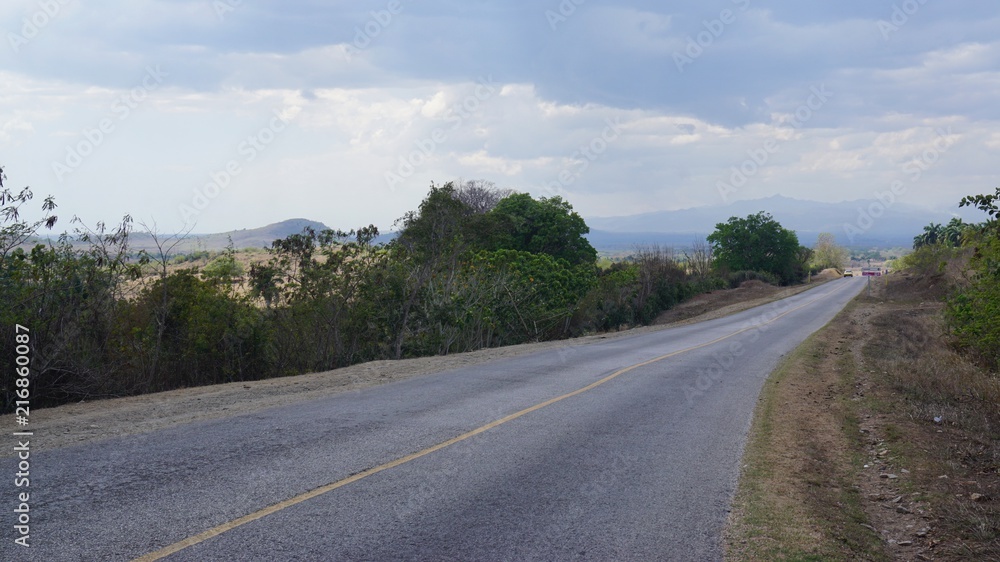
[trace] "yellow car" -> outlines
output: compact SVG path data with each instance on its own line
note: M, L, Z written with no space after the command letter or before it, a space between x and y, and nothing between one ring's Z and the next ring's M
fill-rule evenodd
M845 269L844 273L844 277L852 277L854 276L853 271L852 269Z

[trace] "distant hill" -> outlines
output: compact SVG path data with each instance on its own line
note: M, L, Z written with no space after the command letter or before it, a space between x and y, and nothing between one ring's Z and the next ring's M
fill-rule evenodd
M868 221L861 217L861 212L876 204L876 200L860 200L837 203L826 203L775 196L762 199L738 201L726 206L702 207L671 211L663 211L616 217L590 217L585 220L592 230L592 243L597 247L603 243L627 244L629 240L645 241L655 234L671 236L663 239L680 239L687 235L687 244L694 237L703 237L714 230L715 225L733 216L744 217L762 210L771 213L784 227L796 231L803 245L812 245L819 233L828 232L835 234L840 244L854 246L909 246L914 236L931 222L946 223L954 216L962 216L964 220L975 222L985 219L980 212L960 208L936 210L930 210L898 201L889 206L881 216ZM875 208L876 213L882 208L880 203Z
M629 253L640 247L659 246L665 248L690 248L694 242L704 241L709 232L695 233L632 232L614 232L592 229L586 237L593 247L603 254L613 254Z
M272 241L300 233L308 226L318 231L330 228L319 222L298 218L283 221L258 228L237 230L228 232L211 234L189 234L172 250L171 254L188 253L201 250L216 251L224 249L229 245L230 239L236 249L271 247ZM156 246L151 236L143 232L134 232L130 237L130 243L133 249L137 250L144 249L151 251L155 250Z

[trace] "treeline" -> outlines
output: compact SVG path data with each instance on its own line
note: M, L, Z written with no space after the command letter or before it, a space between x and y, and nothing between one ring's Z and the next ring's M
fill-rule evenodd
M589 228L569 204L558 197L536 199L479 182L433 186L419 208L397 221L398 236L388 243L374 244L379 232L372 226L349 232L310 230L274 242L265 262L252 264L246 273L230 250L203 268L174 269L170 239L157 238L159 252L133 252L129 247L130 218L111 228L99 223L92 231L78 222L73 237L63 234L56 242L29 247L28 240L56 222L51 198L42 203L44 218L33 223L20 219L19 210L32 199L30 190L0 192L0 324L4 341L13 342L15 324L31 330L32 404L37 407L79 400L138 394L191 386L258 379L331 369L369 360L453 353L488 347L561 338L652 322L660 312L696 294L767 274L721 274L707 244L682 257L660 248L640 249L629 259L602 270L596 266L597 253L584 236ZM14 398L13 376L4 374L4 410L11 410ZM14 345L3 344L1 361L14 365Z
M971 224L955 218L945 225L931 223L913 240L914 252L901 259L901 267L928 276L949 278L954 286L946 300L946 317L956 345L995 372L1000 370L1000 220L1000 187L994 194L974 195L963 198L959 205L978 208L990 217L984 222Z

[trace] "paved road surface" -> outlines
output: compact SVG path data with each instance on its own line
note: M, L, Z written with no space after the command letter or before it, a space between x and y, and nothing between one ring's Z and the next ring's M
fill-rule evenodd
M211 560L712 560L721 558L720 535L734 491L742 450L761 385L783 356L831 319L865 283L845 278L781 301L722 319L635 336L561 348L247 415L31 455L30 549L14 545L14 459L0 462L4 484L2 560L130 560L135 558L202 561Z

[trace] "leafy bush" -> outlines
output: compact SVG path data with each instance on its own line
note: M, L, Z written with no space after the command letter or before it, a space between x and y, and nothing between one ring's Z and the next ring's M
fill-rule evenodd
M216 283L199 279L195 269L178 271L153 283L145 289L136 301L128 304L123 316L128 319L127 343L133 350L133 369L145 375L146 392L181 387L257 379L269 374L267 335L261 311L243 299L231 296Z
M812 250L800 246L796 234L780 225L769 213L760 212L745 218L732 217L725 223L717 223L715 231L706 238L711 243L715 268L720 272L749 270L768 272L778 277L784 285L799 281L805 274L806 265L812 258Z
M73 237L64 234L56 244L29 246L28 242L42 226L51 226L56 218L47 214L34 223L19 220L17 210L32 197L27 189L15 194L0 188L0 336L10 341L15 323L30 327L33 345L33 404L50 405L68 401L135 394L192 386L327 370L367 360L469 351L479 348L566 337L588 331L616 329L654 321L660 312L700 292L722 288L727 282L708 271L709 253L702 253L692 279L668 249L643 248L628 260L601 270L595 266L596 253L583 236L589 229L568 203L556 198L538 200L506 192L458 191L448 185L433 189L418 211L402 218L403 232L389 245L372 245L379 232L372 226L351 232L306 230L273 242L266 263L254 263L246 273L231 247L223 253L199 251L173 257L162 245L154 263L147 253L134 254L129 247L130 218L113 229L78 227ZM168 274L168 264L180 264L212 258L200 272L192 267ZM8 371L2 382L6 411L11 408L13 379ZM12 345L0 351L0 360L13 365ZM48 198L41 207L45 214L55 208Z
M951 261L961 256L962 249L939 244L921 245L917 249L896 261L897 269L909 271L916 274L927 276L938 276L944 274Z
M1000 369L1000 281L1000 208L1000 187L995 194L968 196L961 201L960 206L974 206L987 213L990 218L980 225L962 225L961 239L966 246L966 253L970 253L969 262L970 273L967 285L961 286L947 301L947 312L949 324L959 346L966 349L992 370ZM936 250L930 265L936 265L941 262L940 254L946 250ZM917 261L911 258L907 255L907 261ZM952 253L962 251L953 249Z
M203 268L201 272L205 279L218 284L227 285L231 284L238 280L242 279L245 269L242 264L236 260L234 248L230 247L227 251L210 262Z
M216 253L205 250L198 250L188 253L175 255L170 259L170 263L178 265L212 258Z
M996 279L979 281L969 288L955 294L947 302L947 312L952 332L959 347L969 350L983 363L993 370L1000 368L1000 297L1000 284Z
M617 263L600 273L594 286L584 299L573 322L575 333L590 331L608 331L655 321L659 314L694 295L723 288L727 285L717 276L708 276L691 279L669 252L655 247L639 250L629 262Z
M639 287L639 266L631 263L616 263L607 269L601 271L594 286L582 300L579 311L572 322L576 332L610 331L637 323L637 314L634 305Z

